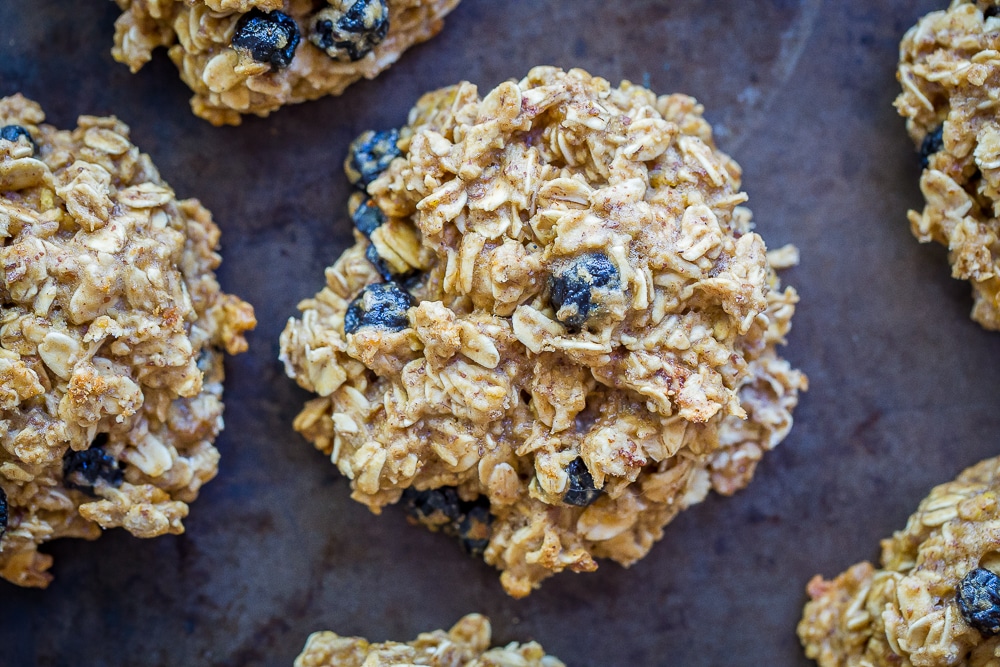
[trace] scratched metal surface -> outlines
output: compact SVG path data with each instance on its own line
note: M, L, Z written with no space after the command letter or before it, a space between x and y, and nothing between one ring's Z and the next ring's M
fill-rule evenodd
M378 80L357 85L340 98L300 105L234 128L215 129L188 113L188 93L162 51L135 77L109 57L116 7L107 0L3 0L0 4L0 95L21 91L42 103L54 124L68 127L78 114L119 114L180 195L201 197L225 232L222 283L254 304L261 322L248 354L229 360L222 470L193 506L185 535L142 541L115 530L96 542L65 541L44 547L56 556L55 581L46 592L0 585L0 665L290 665L309 632L323 628L378 639L405 639L476 610L492 616L497 641L536 639L570 665L807 665L794 635L807 581L815 572L833 575L858 560L877 557L877 540L898 528L930 487L998 450L995 380L1000 374L1000 334L984 332L966 318L971 302L966 285L950 279L941 248L920 246L909 235L904 211L920 204L915 155L891 106L898 39L919 15L945 4L944 0L756 0L744 1L464 0L437 39L412 51ZM363 129L399 125L420 92L467 78L486 88L541 63L582 67L612 80L645 81L658 92L686 91L704 102L721 146L740 161L759 229L771 246L794 242L802 250L802 265L784 276L803 296L786 354L811 377L790 437L765 460L751 486L732 499L713 498L681 515L648 557L628 571L608 562L595 575L558 575L522 602L504 596L493 569L463 556L447 538L409 527L398 509L377 518L349 499L347 483L289 427L305 395L284 376L276 358L277 336L298 300L319 289L322 269L350 242L344 211L347 187L338 167L349 140Z

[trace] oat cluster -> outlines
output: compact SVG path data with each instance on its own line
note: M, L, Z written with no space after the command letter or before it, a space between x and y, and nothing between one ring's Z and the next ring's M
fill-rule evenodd
M904 35L900 48L900 61L897 76L903 88L894 105L907 120L908 133L921 148L924 167L919 184L927 203L922 212L910 211L908 215L914 235L922 242L935 241L948 248L953 277L970 281L975 299L971 317L988 329L1000 329L1000 251L997 244L1000 225L1000 122L997 115L1000 102L1000 4L993 1L954 0L947 10L929 13Z
M469 614L462 618L447 632L440 630L420 634L415 640L405 643L390 642L372 643L358 637L342 637L332 632L316 632L309 637L303 651L296 659L293 667L398 667L406 665L425 665L431 667L564 667L564 663L554 657L546 655L541 646L534 642L523 644L511 643L503 647L490 648L491 628L488 619L478 614Z
M115 0L123 12L116 22L114 58L137 72L150 59L152 50L163 45L180 71L182 80L195 92L190 103L195 114L216 125L239 125L242 114L266 115L284 105L342 93L345 88L362 77L371 79L395 62L406 49L437 34L443 26L443 18L460 0L226 0Z
M45 124L40 106L18 95L0 100L0 456L0 576L19 585L45 587L52 558L36 550L41 543L60 537L98 538L102 528L122 527L140 538L183 532L182 521L201 486L216 474L219 455L212 442L222 427L222 349L233 354L247 349L242 333L256 324L251 306L221 291L212 271L219 265L219 232L207 210L194 200L178 201L149 159L130 142L128 126L114 118L80 117L76 129L64 132Z
M404 495L418 519L434 528L446 523L501 573L506 592L520 598L555 571L593 571L600 556L628 565L645 555L672 517L714 489L728 495L748 484L758 460L786 436L805 377L777 355L798 298L793 288L780 289L760 236L752 232L738 165L715 148L700 106L686 95L658 96L626 81L618 89L584 71L537 67L519 82L505 82L481 98L469 82L431 93L419 100L397 142L402 153L367 189L371 206L381 210L385 223L365 233L326 273L327 287L299 306L302 316L289 322L281 338L282 359L299 385L318 394L294 424L351 479L353 497L376 512ZM413 307L378 311L371 284L382 282L381 270L401 277L385 284L407 289ZM490 523L475 522L465 535L471 504L488 505ZM795 263L794 248L771 255L777 263ZM375 312L371 324L358 327L357 312Z
M882 541L881 570L866 562L856 564L830 582L816 576L807 587L812 601L807 604L797 630L808 655L823 667L944 667L949 666L988 667L1000 662L1000 637L979 631L965 617L971 608L962 609L957 592L963 580L978 567L1000 573L1000 497L1000 458L986 460L964 471L956 480L934 488L908 521L905 529ZM1000 606L986 611L1000 620ZM1000 589L988 593L995 597Z

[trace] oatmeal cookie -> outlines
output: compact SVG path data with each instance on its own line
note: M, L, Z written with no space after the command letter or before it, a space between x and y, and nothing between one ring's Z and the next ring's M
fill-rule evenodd
M913 234L922 242L936 241L948 247L953 277L971 281L974 300L972 318L988 329L1000 329L1000 174L1000 117L996 108L1000 90L1000 2L993 0L954 0L947 10L929 13L904 35L900 48L900 61L897 76L903 90L894 103L900 114L906 118L907 131L919 147L923 171L919 183L926 201L923 212L910 211L908 215Z
M115 0L124 13L116 20L114 58L136 72L150 59L153 48L167 46L169 55L180 71L181 78L195 93L190 102L194 113L216 125L239 125L242 113L265 116L284 105L342 93L347 86L361 78L372 79L396 61L405 50L436 35L443 26L443 17L456 7L460 0Z
M521 598L555 571L593 571L600 556L628 565L643 557L678 511L702 500L711 488L728 495L747 485L760 458L786 436L805 377L774 351L789 329L797 297L793 288L780 289L762 239L753 231L737 164L715 148L700 106L687 95L660 96L627 82L616 88L584 71L537 67L519 82L505 82L481 98L468 82L424 95L400 132L365 133L352 145L345 171L359 189L350 205L357 240L326 273L326 288L300 304L301 318L290 320L281 338L281 357L298 384L320 395L299 414L294 425L350 478L354 497L375 512L402 499L416 521L459 537L465 549L499 568L506 592ZM794 247L769 255L775 263L795 263Z
M103 529L120 526L140 538L183 532L182 520L201 486L216 474L219 455L212 442L222 427L222 350L235 354L247 349L243 333L255 325L252 307L235 297L221 292L215 278L219 232L208 211L195 200L178 201L146 155L131 143L127 126L115 118L80 116L76 130L62 131L45 124L41 107L19 95L0 100L0 376L0 576L18 585L44 587L49 583L52 558L36 550L41 543L61 537L97 538Z
M312 633L303 650L296 660L293 667L397 667L405 665L426 665L432 667L564 667L564 663L552 656L546 655L542 647L535 642L520 644L513 642L503 647L489 648L491 640L491 628L488 618L478 614L469 614L462 618L447 632L440 630L420 634L415 640L405 643L390 642L372 643L358 637L343 637L329 631Z
M810 599L797 630L808 656L824 667L937 667L952 666L985 667L1000 664L1000 576L1000 522L1000 458L992 458L965 470L955 481L935 487L909 519L905 529L882 541L882 570L862 561L829 582L816 575L807 588Z

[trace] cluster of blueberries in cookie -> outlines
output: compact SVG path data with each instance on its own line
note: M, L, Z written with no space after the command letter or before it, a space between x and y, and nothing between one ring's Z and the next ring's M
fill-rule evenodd
M343 62L354 62L363 58L383 41L389 30L389 13L386 0L356 0L352 2L336 2L321 9L310 19L308 40L332 59ZM254 9L240 18L231 42L234 48L248 52L255 62L270 63L273 69L285 69L291 64L302 37L297 22L281 10L266 12Z

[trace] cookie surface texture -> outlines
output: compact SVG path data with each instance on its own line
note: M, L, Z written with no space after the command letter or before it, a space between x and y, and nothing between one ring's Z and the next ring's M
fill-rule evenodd
M923 169L919 185L926 201L923 211L908 212L912 233L922 242L936 241L948 248L953 277L971 282L974 301L971 317L988 329L1000 329L1000 252L997 245L1000 221L1000 125L995 106L1000 87L1000 5L993 2L955 1L948 9L928 14L906 33L900 47L900 61L897 76L903 91L894 102L898 112L906 118L907 131L918 147Z
M1000 584L1000 553L996 550L1000 540L1000 458L986 460L964 471L956 480L934 488L908 520L906 527L881 543L881 570L866 562L857 564L829 582L817 575L808 585L809 601L797 630L808 656L824 667L899 666L907 667L956 666L983 667L996 664L1000 656Z
M265 116L284 105L342 93L347 86L362 78L372 79L396 61L405 50L436 35L443 26L443 17L459 4L457 0L205 0L116 0L123 12L116 22L112 56L135 72L150 60L153 50L163 45L180 71L181 79L195 92L191 100L192 112L216 125L239 125L242 113Z
M40 106L18 95L0 100L0 249L3 273L0 288L0 412L0 576L19 585L44 587L50 582L51 557L36 551L41 543L61 537L97 538L105 528L122 527L140 538L183 532L182 521L202 485L216 475L219 455L212 442L222 427L222 353L246 350L243 332L256 324L251 306L221 291L212 271L219 265L219 230L197 200L177 200L149 159L130 142L128 126L114 118L80 116L76 130L62 131L45 124Z
M461 619L448 631L439 630L420 634L415 640L405 643L393 642L371 643L359 637L343 637L328 631L315 633L310 636L303 650L294 663L294 667L392 667L402 665L426 665L430 667L488 667L496 665L515 665L519 667L564 667L564 663L552 656L547 656L539 644L532 642L523 644L511 643L503 647L490 648L491 628L488 619L478 614L469 614Z
M466 82L422 97L399 132L398 155L352 204L357 240L326 273L327 287L305 302L282 334L281 353L289 374L320 397L307 404L294 425L351 479L353 497L375 511L402 499L414 520L458 537L466 550L500 569L504 589L520 598L553 572L594 570L601 556L628 565L643 557L678 511L702 500L711 488L729 495L748 483L761 456L786 436L804 376L777 355L798 298L792 288L780 289L760 235L752 232L738 165L715 148L700 106L687 95L658 96L626 81L618 89L581 71L538 67L519 82L505 82L482 97ZM352 182L381 156L387 147L368 132L353 145L347 163ZM770 255L778 263L794 263L794 248Z

